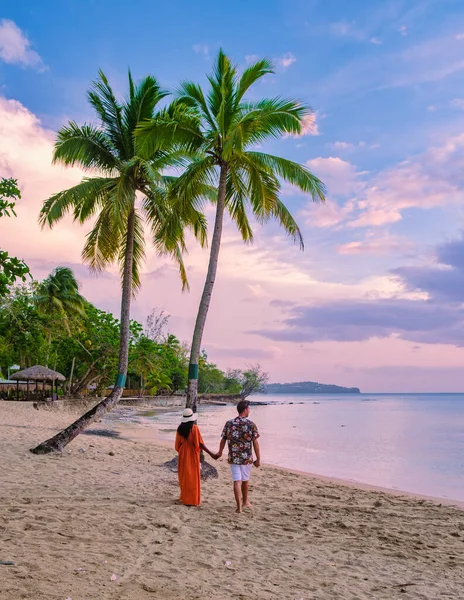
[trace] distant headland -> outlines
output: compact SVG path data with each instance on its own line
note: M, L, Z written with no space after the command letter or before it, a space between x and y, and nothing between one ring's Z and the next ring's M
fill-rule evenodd
M329 384L324 384L308 381L303 382L281 383L266 384L265 393L276 394L285 394L304 393L308 394L329 393L344 393L357 394L361 393L359 388L355 387L346 387Z

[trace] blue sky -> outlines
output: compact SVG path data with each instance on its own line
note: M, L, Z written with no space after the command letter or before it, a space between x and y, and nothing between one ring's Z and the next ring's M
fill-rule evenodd
M457 0L359 1L262 1L229 3L197 2L159 3L140 1L131 9L127 3L100 1L53 1L12 3L0 13L0 99L4 121L0 146L0 169L19 178L24 188L22 211L31 215L26 246L11 226L3 238L34 265L39 278L58 260L50 235L46 240L35 225L35 214L45 196L80 174L66 174L48 166L54 131L70 118L80 122L94 118L85 100L85 92L101 67L121 95L125 92L127 68L137 77L152 73L170 90L182 79L191 79L206 85L205 77L220 46L242 68L256 56L273 58L277 72L252 90L255 97L283 95L299 98L315 109L315 123L305 136L285 138L265 148L307 165L328 184L327 206L317 206L288 187L283 196L303 227L307 248L303 255L272 225L260 230L253 248L241 247L231 227L227 232L222 267L204 345L222 367L259 359L275 380L320 380L382 391L459 390L464 359L463 341L464 259L463 223L464 159L464 4ZM171 326L184 339L189 339L204 272L205 256L194 248L191 255L192 294L182 296L168 264L162 276L155 256L148 260L145 285L133 311L141 320L153 306L163 306L172 316ZM97 287L85 270L81 273L82 286L89 298L117 313L118 281L111 273ZM78 266L83 233L66 225L72 243L59 259ZM446 323L432 320L439 313L447 315Z

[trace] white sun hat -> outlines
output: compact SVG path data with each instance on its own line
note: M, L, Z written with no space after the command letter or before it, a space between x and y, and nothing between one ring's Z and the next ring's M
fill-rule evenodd
M192 410L188 408L183 411L182 420L181 418L181 423L185 423L197 420L197 416L195 412L194 414Z

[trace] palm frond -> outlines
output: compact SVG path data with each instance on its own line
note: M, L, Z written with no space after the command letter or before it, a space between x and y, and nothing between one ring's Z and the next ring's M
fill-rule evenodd
M253 232L247 216L248 192L245 182L247 175L242 169L231 166L228 171L227 175L226 190L226 206L231 218L237 226L244 242L253 242Z
M302 129L302 120L304 116L311 114L311 110L307 107L294 100L290 100L277 97L272 99L265 99L255 103L242 103L239 117L234 126L241 126L243 130L243 134L247 144L252 144L261 143L270 138L279 138L287 134L300 134Z
M123 106L123 120L124 126L131 137L131 143L133 144L133 136L136 126L141 122L153 119L155 108L160 101L162 99L168 95L168 91L163 90L155 78L150 76L144 78L138 86L134 86L128 99ZM133 145L130 152L134 153Z
M248 157L246 153L243 153L240 158L241 167L247 173L247 193L254 215L261 224L265 223L271 216L273 207L279 199L280 185L276 176L262 168Z
M128 71L129 95L129 101L132 101L134 97L135 93L135 86L130 69Z
M100 70L98 79L92 83L88 96L89 101L96 111L118 155L119 159L123 160L130 157L130 152L132 143L131 136L131 132L125 130L123 122L123 108L118 102L110 85L104 73Z
M39 215L39 224L43 228L47 225L53 227L56 222L60 220L70 212L74 212L74 220L78 220L82 223L88 218L92 216L104 203L105 199L111 191L117 180L113 178L96 177L85 179L77 185L73 187L55 194L46 200L43 205Z
M275 173L280 177L298 188L305 193L310 193L314 200L325 201L325 186L311 171L304 166L286 159L268 154L252 151L245 153L249 160L253 162L261 169L263 169L270 173Z
M262 59L249 66L243 73L240 78L235 96L235 106L237 107L245 94L251 86L264 76L268 74L273 74L275 71L272 62L267 59Z
M301 231L298 226L296 222L290 212L281 200L278 200L274 206L272 210L272 215L277 219L279 223L293 240L299 244L301 250L304 250L304 240Z
M68 166L73 166L77 164L84 169L97 169L109 172L114 171L118 166L118 158L114 156L111 141L103 131L91 125L85 124L79 127L75 122L70 121L67 126L62 127L58 132L54 150L53 159L54 163L60 162Z
M176 93L177 99L179 103L196 110L197 113L202 116L212 130L217 130L217 125L213 116L210 111L207 101L200 86L192 82L184 81L180 85Z
M217 173L213 158L209 156L198 156L193 158L183 173L172 182L170 186L170 195L181 213L192 207L201 212L205 198L216 198L217 192L213 190L217 184Z
M168 203L166 187L151 185L150 187L144 190L144 197L142 203L142 208L145 214L145 219L151 230L154 240L159 232L165 225L168 214ZM169 236L166 236L166 239L173 239ZM177 232L172 237L176 238Z
M180 276L182 284L182 291L189 291L190 287L185 266L183 259L183 252L179 244L172 253L171 252L172 257L178 266Z
M111 203L107 203L100 212L93 228L88 234L86 243L82 252L82 258L85 263L89 264L90 268L97 272L101 272L110 265L114 263L118 256L123 239L124 230L121 221L114 222L113 217L113 207Z
M185 266L183 260L183 254L186 250L185 237L184 233L186 225L179 212L169 202L167 190L159 187L150 189L146 194L143 203L143 209L146 215L146 219L150 225L153 237L153 245L160 255L170 255L178 266L182 284L183 291L189 289L188 281ZM197 222L190 216L190 225L198 239L206 241L206 222L202 214L197 212L198 218Z
M208 104L217 124L218 131L223 137L227 135L231 123L234 116L235 102L235 92L237 85L237 70L232 64L227 56L220 49L212 75L208 77L211 87L210 93L208 95Z
M138 155L148 159L161 149L167 151L171 148L181 148L186 152L194 152L201 147L204 142L199 126L198 118L189 110L178 105L175 112L171 113L164 111L151 121L140 122L135 129L135 148Z
M145 259L145 244L143 223L139 215L135 212L134 225L134 236L132 252L132 292L134 296L136 295L141 286L140 273L141 266ZM128 229L126 224L122 242L119 249L118 260L120 266L121 278L123 280L125 258L128 251L127 244Z

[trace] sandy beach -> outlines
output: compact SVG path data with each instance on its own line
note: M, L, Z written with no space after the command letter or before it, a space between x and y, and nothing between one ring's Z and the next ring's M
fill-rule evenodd
M29 403L0 402L0 443L2 460L0 498L0 561L14 561L14 566L0 565L0 600L60 600L239 599L331 600L464 598L464 513L461 508L439 505L428 500L365 489L268 467L253 471L251 493L254 510L240 515L235 514L228 468L224 460L218 462L219 479L202 484L202 508L189 508L173 504L178 492L176 475L160 465L174 456L174 450L135 436L133 429L122 424L114 425L120 435L116 439L95 435L105 424L94 425L92 434L79 436L61 456L34 456L27 450L73 420L73 414L34 410Z

